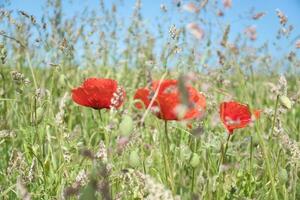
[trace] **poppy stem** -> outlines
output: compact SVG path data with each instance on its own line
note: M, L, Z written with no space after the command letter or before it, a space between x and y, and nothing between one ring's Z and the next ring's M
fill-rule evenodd
M195 178L195 167L193 167L192 172L192 181L191 190L192 196L194 192ZM197 139L196 138L192 138L194 139L194 147L193 152L196 152L197 150Z
M103 122L101 111L99 108L98 112L100 117L101 122Z
M222 150L223 143L222 145L221 143L221 149L220 147L221 151L221 155L218 166L218 170L220 171L220 168L224 161L225 156L226 158L226 153L228 148L228 144L230 140L231 136L231 134L228 134L227 139L226 141L224 150Z
M249 160L250 164L250 173L252 170L252 165L253 151L253 139L251 135L250 137L250 156Z
M36 98L38 97L34 96L34 118L33 116L34 120L33 121L35 122L33 122L36 127L37 123L37 99Z
M228 134L228 136L226 142L224 153L224 158L226 155L226 153L228 148L228 144L231 137L231 134Z
M164 123L165 127L164 125L165 130L165 134L167 139L167 144L169 147L170 143L170 142L168 134L167 122L168 124L167 120L163 121L166 123Z
M103 132L103 138L106 146L109 146L110 142L110 137L106 132L104 127L104 130L102 130ZM104 123L103 122L103 121L101 109L98 110L98 111L101 123ZM101 126L103 126L105 125L101 124Z
M167 182L169 182L172 192L175 192L173 176L173 172L172 167L170 163L171 163L169 159L171 154L170 151L169 146L170 148L170 142L168 134L168 131L167 120L163 121L165 122L164 125L166 138L166 142L164 150L165 152L163 154L164 158L165 170L168 170L168 174L166 171L166 176Z
M34 110L32 123L33 123L36 134L36 136L40 135L38 134L37 125L37 100L35 96L34 98ZM39 137L35 137L34 141L35 139L35 141L39 140Z

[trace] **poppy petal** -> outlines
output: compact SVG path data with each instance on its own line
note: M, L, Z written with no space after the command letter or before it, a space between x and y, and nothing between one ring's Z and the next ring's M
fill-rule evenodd
M230 134L232 134L234 130L234 129L243 128L247 126L250 122L252 122L251 114L250 110L248 106L237 102L232 101L230 102L224 102L220 104L220 117L225 127L226 127Z
M84 106L91 107L95 109L103 109L101 108L109 109L111 108L112 100L114 101L114 106L115 108L119 108L122 104L124 100L125 95L125 91L122 87L119 91L118 89L118 85L117 81L110 79L93 78L89 78L84 81L84 82L81 87L72 90L72 92L73 100L77 103Z
M80 88L73 89L72 92L72 97L73 101L80 105L85 106L91 106L92 104L86 97L87 95L83 88L79 87Z
M204 114L206 104L204 95L200 93L195 89L190 86L187 86L188 98L187 102L184 103L189 105L185 105L181 102L181 96L180 92L178 88L178 81L169 79L170 80L157 81L153 81L152 84L151 90L146 88L137 89L134 99L140 99L144 104L147 108L149 106L151 99L151 92L157 93L156 99L151 106L151 110L156 111L152 113L154 113L158 118L166 120L185 120L194 119ZM134 105L141 110L144 106L139 102Z
M254 110L253 113L255 117L255 119L259 119L261 114L261 110Z
M134 96L134 99L139 100L140 100L144 103L143 104L140 102L135 103L135 107L139 109L146 108L149 106L150 102L149 95L150 93L148 89L146 88L142 88L137 90Z

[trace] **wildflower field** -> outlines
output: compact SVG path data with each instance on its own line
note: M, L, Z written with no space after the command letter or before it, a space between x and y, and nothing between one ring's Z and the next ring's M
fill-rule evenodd
M9 6L14 0L2 0L0 4L0 199L40 199L123 200L145 199L152 200L245 199L300 200L300 75L300 43L299 30L290 23L288 10L283 11L279 8L270 12L249 8L249 13L240 13L237 23L245 28L238 34L232 22L223 19L234 9L235 1L227 0L153 1L157 10L157 21L151 22L143 16L143 0L130 1L134 7L129 7L125 0L97 1L96 7L83 8L77 13L66 12L70 6L81 1L43 0L42 17L21 9L14 9ZM268 25L259 29L254 25L272 14L278 31L272 37L273 41L257 41ZM123 9L131 11L124 21Z

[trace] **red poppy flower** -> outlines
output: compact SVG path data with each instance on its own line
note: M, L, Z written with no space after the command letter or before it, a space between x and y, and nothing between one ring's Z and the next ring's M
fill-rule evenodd
M154 81L150 89L146 88L141 88L137 90L135 94L134 99L139 99L144 103L138 102L134 105L139 109L142 109L143 107L148 108L153 97L156 91L158 90L158 93L150 109L158 118L166 120L185 120L192 119L203 116L205 109L206 105L205 96L192 87L186 84L186 90L188 94L188 102L190 105L185 107L181 101L180 94L178 87L178 80L163 80L160 85L160 81Z
M252 115L250 111L249 106L237 102L231 101L229 102L224 102L220 104L220 117L223 123L229 132L229 134L232 134L234 130L239 128L243 128L245 127L256 119L258 119L260 115L260 111L259 110L255 110Z
M123 103L125 96L125 92L123 88L119 86L118 85L117 81L111 79L93 78L89 78L84 81L84 82L80 87L73 89L72 90L72 97L73 101L80 105L88 107L91 107L95 109L109 109L113 107L115 108L119 108Z

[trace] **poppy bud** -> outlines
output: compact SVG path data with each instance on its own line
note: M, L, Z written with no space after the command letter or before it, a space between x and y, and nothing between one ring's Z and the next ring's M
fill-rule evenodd
M200 158L198 154L197 153L193 153L190 163L193 168L197 167L197 164L198 166L200 162Z
M129 136L131 133L133 129L133 121L131 117L127 115L125 116L124 116L119 126L119 130L121 135L124 136Z
M140 156L138 155L138 151L136 150L132 151L130 154L129 161L129 165L134 168L139 166L140 162Z
M279 170L279 177L281 181L286 182L288 179L288 174L286 170L287 169L281 168Z

